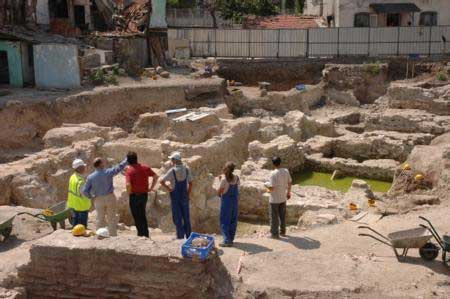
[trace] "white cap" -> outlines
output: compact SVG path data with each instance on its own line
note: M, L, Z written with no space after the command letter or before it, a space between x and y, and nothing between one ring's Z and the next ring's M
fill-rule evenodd
M83 160L79 159L75 159L72 164L72 168L75 169L77 169L82 166L86 166L85 162Z
M173 160L181 161L181 156L180 152L174 152L168 157Z

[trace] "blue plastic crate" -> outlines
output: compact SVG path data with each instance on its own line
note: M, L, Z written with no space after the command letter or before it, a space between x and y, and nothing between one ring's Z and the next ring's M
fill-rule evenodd
M214 237L208 235L192 232L190 236L184 243L182 246L182 256L185 258L191 258L195 257L202 261L206 260L215 246L215 241ZM208 244L207 247L203 248L196 248L192 247L192 241L198 237L204 237L208 240Z

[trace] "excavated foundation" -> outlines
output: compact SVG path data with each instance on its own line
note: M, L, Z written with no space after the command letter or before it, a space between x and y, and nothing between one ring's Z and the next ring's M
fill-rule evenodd
M117 87L102 87L89 91L76 92L69 95L45 95L38 97L25 96L16 94L1 98L0 118L3 120L0 125L0 162L9 162L22 158L27 154L41 150L43 146L43 137L47 131L60 126L64 123L79 124L89 122L102 126L119 127L129 132L140 114L151 112L158 112L171 109L200 107L223 102L223 97L226 92L225 81L221 79L191 80L184 77L157 83L150 81L146 83L122 85Z
M128 237L124 236L103 240L98 240L93 237L85 237L75 238L67 231L60 230L34 244L30 250L31 262L19 269L19 276L27 292L28 298L232 298L233 287L230 276L218 257L214 257L203 263L181 258L181 241L173 241L157 242L132 236Z

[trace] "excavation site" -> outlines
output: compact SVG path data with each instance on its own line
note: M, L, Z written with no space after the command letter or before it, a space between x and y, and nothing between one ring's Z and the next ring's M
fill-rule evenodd
M1 97L0 208L0 298L448 298L450 287L447 260L450 201L450 64L446 61L422 61L416 65L414 77L405 76L407 61L399 58L365 62L338 61L306 62L267 60L255 61L206 58L168 68L163 78L152 69L138 81L123 76L117 86L101 86L70 91L14 89ZM73 173L72 162L79 158L85 162L88 174L92 172L94 159L101 156L109 168L122 161L130 151L137 153L140 163L148 164L160 178L171 168L170 155L176 151L192 173L192 191L189 202L192 231L215 238L215 247L206 260L184 258L181 249L184 241L176 239L169 192L158 183L149 195L146 208L150 237L138 237L130 209L124 171L113 179L118 215L117 236L102 238L95 235L97 211L91 207L86 236L74 237L69 219L47 217L60 212L51 208L67 201L69 181ZM240 178L237 234L232 248L219 247L221 199L217 195L223 167L229 160L236 165L235 175ZM269 190L266 184L273 170L272 159L276 155L292 176L292 191L286 206L287 235L277 239L269 239ZM436 238L420 223L436 231ZM406 247L412 248L404 257L400 252ZM441 236L442 249L436 241Z

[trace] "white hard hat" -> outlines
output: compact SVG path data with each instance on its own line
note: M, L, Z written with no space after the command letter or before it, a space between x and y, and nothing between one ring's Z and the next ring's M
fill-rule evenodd
M96 231L96 235L99 237L104 238L108 238L110 237L109 233L108 228L104 227L105 228L100 228Z
M82 166L86 166L85 162L83 160L79 159L75 159L72 164L72 168L75 169L77 169Z
M170 159L175 160L181 161L181 156L180 152L173 152L169 157Z

